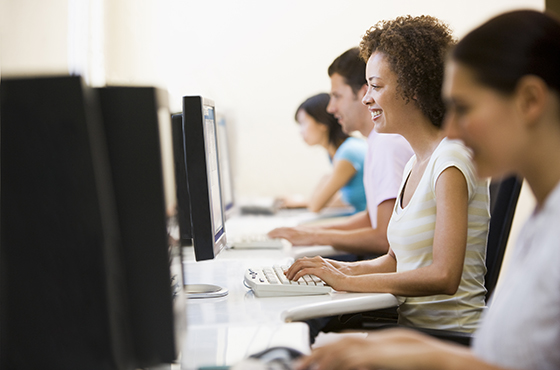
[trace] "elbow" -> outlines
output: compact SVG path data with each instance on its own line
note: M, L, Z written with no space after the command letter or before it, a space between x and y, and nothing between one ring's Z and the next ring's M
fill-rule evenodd
M383 255L389 253L390 247L387 236L386 232L382 232L377 229L373 229L369 238L369 246L368 248L370 253L379 255ZM390 255L397 261L394 254Z
M385 233L384 237L380 238L376 244L377 244L377 250L374 252L377 252L379 254L385 254L389 252L390 245L387 238L386 234Z
M308 209L311 212L319 212L323 207L319 205L313 204L309 204Z
M440 294L449 295L453 295L457 293L460 284L461 276L458 277L454 274L450 276L450 274L445 274L440 280Z
M442 290L441 294L448 295L452 296L453 295L457 292L458 288L458 285L452 285L448 284L448 286L447 286Z
M461 280L462 270L459 272L444 268L441 268L433 277L432 284L433 294L452 295L456 294L458 290Z
M316 197L311 197L311 198L308 202L307 207L308 211L313 212L318 212L325 206L325 202L321 202L319 198L318 200Z

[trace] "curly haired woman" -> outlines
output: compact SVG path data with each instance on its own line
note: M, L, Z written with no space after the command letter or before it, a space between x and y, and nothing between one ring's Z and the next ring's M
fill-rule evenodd
M403 302L399 308L399 323L409 326L469 332L475 330L484 307L486 291L484 285L486 241L489 221L489 205L488 180L480 181L476 176L470 152L461 142L447 139L441 127L445 110L440 94L443 82L445 58L454 41L447 27L435 18L426 16L414 17L407 16L379 23L368 31L360 43L361 55L367 62L366 75L368 90L362 102L369 107L376 132L400 134L409 142L415 154L405 167L403 179L387 232L390 248L387 254L373 260L350 263L337 262L320 258L302 259L295 262L287 273L288 278L296 279L305 274L317 275L337 290L360 292L387 292L402 297Z

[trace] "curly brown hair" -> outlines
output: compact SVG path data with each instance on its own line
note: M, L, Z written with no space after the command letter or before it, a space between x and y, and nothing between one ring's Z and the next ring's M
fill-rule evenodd
M401 16L391 21L381 21L367 31L360 43L360 55L366 62L374 52L379 51L385 55L390 65L391 70L396 73L398 86L397 91L406 102L414 101L422 111L436 127L441 127L445 112L445 107L441 95L441 90L443 81L445 60L448 52L456 43L447 25L432 16L422 16L414 17L410 16Z

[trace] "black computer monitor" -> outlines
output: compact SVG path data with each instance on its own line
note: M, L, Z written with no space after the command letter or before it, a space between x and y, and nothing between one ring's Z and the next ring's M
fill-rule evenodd
M173 139L173 146L175 166L175 173L176 183L178 208L177 206L180 240L181 246L192 246L193 244L190 198L188 187L185 150L185 138L183 132L183 117L182 113L176 113L171 115Z
M115 369L132 369L170 362L177 358L178 341L185 322L184 301L178 282L176 250L169 241L168 217L172 198L164 198L164 178L161 166L162 158L157 127L163 114L152 114L157 105L153 100L131 99L129 109L150 114L148 120L152 128L147 130L153 137L148 139L135 128L117 139L102 122L96 92L84 86L80 77L4 78L0 85L1 131L0 286L0 368ZM126 207L129 198L123 197L123 181L113 176L119 172L128 173L127 161L116 160L108 149L108 140L123 144L147 139L147 151L155 156L150 159L135 151L135 161L144 165L146 184L128 184L127 192L145 195L136 210L147 218L143 222ZM129 244L130 230L125 229L135 224L149 230L145 234L148 242L140 241L134 246Z
M185 334L186 318L185 314L186 298L183 292L183 270L179 240L179 229L177 221L177 204L171 122L166 92L152 87L116 87L96 88L102 114L120 225L129 300L132 305L130 315L135 358L143 367L172 362L178 357Z
M178 212L178 218L180 229L180 240L182 246L192 246L192 226L190 198L187 179L185 138L183 134L183 113L175 113L171 115L173 134L173 144L177 190ZM226 221L234 212L234 192L229 150L227 129L224 118L217 119L217 141L218 147L221 195L224 217Z
M190 206L191 228L190 233L194 250L195 259L199 261L213 259L226 247L225 218L220 184L221 180L220 176L217 137L217 129L215 117L215 107L213 101L199 96L184 96L183 101L182 124L182 131L175 130L175 135L180 133L184 146L186 177L176 172L179 176L178 183L183 182L187 185L178 185L178 190L186 189L183 199L189 199L189 205L183 203L184 210ZM186 281L185 290L189 298L205 298L220 297L228 294L228 289L216 285ZM179 127L179 119L175 117L175 127Z
M225 224L220 181L219 161L217 145L217 128L215 118L215 109L214 102L199 96L184 96L183 101L183 127L186 157L187 178L190 201L193 243L196 261L212 259L225 248L226 244Z
M224 211L224 216L227 221L235 212L235 201L233 181L233 174L232 170L228 131L225 118L222 117L217 120L217 135L219 159L220 166L221 184L222 195Z

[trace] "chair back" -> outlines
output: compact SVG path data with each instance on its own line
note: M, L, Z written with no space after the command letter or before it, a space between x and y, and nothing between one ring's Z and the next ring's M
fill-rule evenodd
M490 187L491 215L487 244L486 260L487 272L485 278L485 284L487 291L487 298L489 298L495 287L498 279L509 236L514 215L522 184L522 180L514 176L502 180L493 182Z

